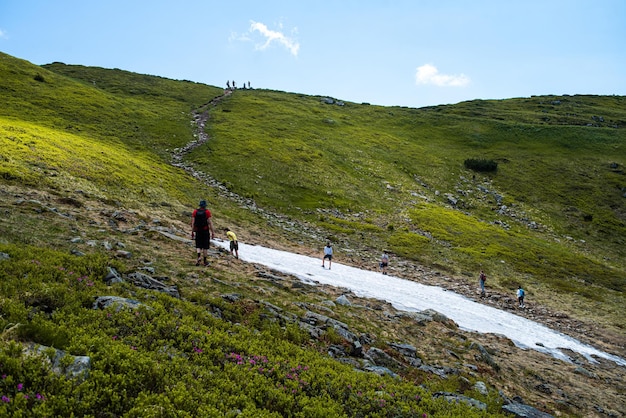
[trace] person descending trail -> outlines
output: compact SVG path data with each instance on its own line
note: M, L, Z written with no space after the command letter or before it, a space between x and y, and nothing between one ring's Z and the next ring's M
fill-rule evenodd
M328 259L329 261L329 271L331 268L332 262L333 250L330 242L327 242L326 246L324 248L324 253L322 261L322 266L324 269L325 265L325 260Z
M481 293L480 294L481 298L483 298L486 296L485 291L485 286L486 276L483 270L480 271L479 280L479 285Z

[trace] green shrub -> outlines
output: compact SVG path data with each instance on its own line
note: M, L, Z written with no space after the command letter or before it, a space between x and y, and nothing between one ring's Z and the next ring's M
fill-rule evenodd
M498 164L495 160L480 159L476 159L470 158L472 159L465 159L464 164L465 168L475 171L482 172L493 172L497 171Z

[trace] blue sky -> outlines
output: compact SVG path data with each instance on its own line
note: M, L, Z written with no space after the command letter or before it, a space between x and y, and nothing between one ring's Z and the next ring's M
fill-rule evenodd
M248 80L253 87L332 97L351 102L418 107L480 99L500 99L549 94L573 94L626 95L626 0L290 0L219 1L207 0L106 0L0 0L0 51L37 64L56 62L111 68L221 86L234 79L239 87Z

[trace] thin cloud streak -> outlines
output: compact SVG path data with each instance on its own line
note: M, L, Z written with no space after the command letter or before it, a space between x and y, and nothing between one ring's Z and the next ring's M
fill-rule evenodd
M433 85L441 87L462 87L468 85L470 82L470 78L463 74L453 75L441 74L435 66L431 64L426 64L417 68L416 73L416 85Z
M259 50L264 50L271 46L272 43L277 42L286 48L292 55L297 57L300 46L297 41L288 37L282 32L270 30L265 24L259 22L251 21L250 32L257 32L265 38L265 42L255 48Z

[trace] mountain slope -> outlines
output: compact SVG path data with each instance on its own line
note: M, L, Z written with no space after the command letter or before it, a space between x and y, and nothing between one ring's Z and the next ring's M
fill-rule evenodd
M261 90L240 90L222 98L223 89L113 70L56 64L40 67L0 54L0 91L7 101L0 111L2 217L0 221L0 251L3 255L1 317L4 330L2 348L3 393L12 400L1 405L5 413L148 416L159 411L180 415L319 416L498 416L501 404L516 395L546 411L585 416L597 414L597 404L607 411L625 411L616 394L623 389L623 370L606 363L590 364L576 358L593 379L565 363L511 347L505 339L464 333L448 321L420 323L377 301L355 299L355 307L343 307L332 302L341 289L305 287L296 280L240 263L219 250L211 253L212 267L204 271L193 267L193 250L180 242L187 238L190 209L201 198L208 199L217 227L234 226L241 240L316 255L326 237L333 239L339 261L372 268L383 247L393 250L392 272L408 278L468 288L479 266L489 271L489 304L503 299L521 279L529 290L530 315L558 318L554 326L585 328L595 320L593 332L612 336L600 342L610 351L623 356L623 199L618 191L623 177L623 98L570 96L577 106L586 109L570 123L567 114L546 121L522 99L414 109L328 103L323 98ZM21 344L34 342L93 358L92 375L82 383L57 378L37 361L21 359ZM185 155L194 168L220 181L224 188L214 188L170 164L172 151L195 140L193 110L207 111L209 141ZM92 311L94 297L112 295L137 299L147 306L137 311ZM130 274L153 271L152 275L179 290L181 300L132 285ZM378 349L390 355L388 366L404 378L400 380L352 371L366 367ZM498 172L475 175L463 167L463 160L476 157L498 160ZM486 413L463 404L448 404L439 392L455 392L486 402ZM356 336L370 357L347 354L351 346L341 322ZM302 322L330 316L336 326L314 327L315 339ZM109 286L103 278L111 266L123 273L125 283ZM606 121L590 127L578 125L595 112ZM398 342L417 348L412 360L397 350ZM274 368L239 367L266 358ZM16 388L19 382L27 382L29 398ZM35 402L36 391L45 392L48 402ZM530 98L530 103L551 102L556 98ZM572 192L581 189L594 194L592 199ZM485 394L475 388L478 381L487 383ZM349 366L328 358L329 351ZM241 203L253 198L257 206Z

